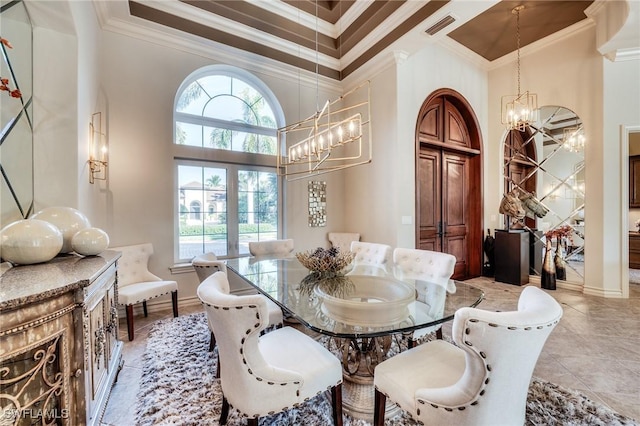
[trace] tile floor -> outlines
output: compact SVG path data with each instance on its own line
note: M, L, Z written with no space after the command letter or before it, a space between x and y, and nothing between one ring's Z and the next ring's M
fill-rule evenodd
M565 310L562 320L552 333L544 348L534 372L536 377L581 391L595 401L602 402L622 414L640 420L640 285L632 284L629 299L606 299L584 295L574 291L559 289L551 292ZM146 345L146 339L153 323L160 319L172 317L171 310L160 312L150 312L147 318L136 316L135 340L130 343L126 338L126 322L122 318L120 322L120 334L124 339L124 366L114 387L102 420L102 425L115 426L130 426L134 424L136 396L142 371L141 361ZM485 290L485 299L478 307L489 310L513 310L522 287L494 282L486 278L477 278L469 281ZM199 304L180 308L180 315L203 311ZM444 335L450 334L449 325L444 327Z

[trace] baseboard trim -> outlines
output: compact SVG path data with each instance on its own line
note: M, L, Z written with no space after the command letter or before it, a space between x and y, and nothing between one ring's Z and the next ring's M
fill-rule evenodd
M626 298L621 290L622 289L613 290L609 290L601 288L596 288L584 286L583 293L587 295L602 297L607 298Z
M556 283L556 287L558 288L580 292L583 292L584 285L582 283L573 281L557 280ZM529 278L530 284L541 285L541 277L536 275L530 275Z
M172 310L172 303L170 297L167 297L165 301L164 298L153 299L147 302L148 312L151 313L166 310ZM178 299L178 310L180 313L180 308L199 305L201 304L201 300L197 296L186 297ZM258 293L255 289L249 288L244 289L234 290L230 293L238 296ZM134 304L134 316L143 315L143 307L142 303ZM126 314L124 306L120 306L118 309L118 314L119 318L126 318Z

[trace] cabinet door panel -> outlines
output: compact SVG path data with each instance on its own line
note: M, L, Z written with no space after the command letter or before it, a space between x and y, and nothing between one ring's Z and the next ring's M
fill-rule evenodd
M104 321L106 308L106 301L104 298L99 301L89 313L90 329L90 338L91 392L91 399L94 400L102 385L102 382L106 376L107 371L106 354L106 334Z

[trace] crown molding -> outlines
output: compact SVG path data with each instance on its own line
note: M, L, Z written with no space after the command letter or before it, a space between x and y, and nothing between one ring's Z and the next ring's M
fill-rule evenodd
M629 48L627 49L618 49L605 55L608 59L614 62L640 60L640 48Z
M338 37L338 33L335 25L315 16L279 0L245 0L246 2L265 10L270 13L274 13L281 16L286 19L304 26L310 29L331 37L334 38Z
M181 51L210 59L220 63L230 64L253 72L267 75L284 80L290 80L294 74L298 77L298 83L308 87L319 87L324 90L342 92L343 85L338 81L271 59L252 53L199 37L191 36L180 31L140 19L139 22L132 23L130 18L121 19L114 16L102 15L99 19L103 30L120 34L164 47ZM101 8L100 13L106 10Z
M348 52L342 58L340 70L344 69L375 46L378 41L382 39L398 26L402 24L407 18L420 10L424 6L424 2L414 1L407 1L400 8L393 13L365 37L361 40Z
M590 19L586 19L548 36L538 41L525 46L520 49L520 53L521 57L525 57L548 47L563 40L594 27L595 25L594 21ZM517 57L517 50L488 63L489 67L488 68L489 71L499 68L515 61Z

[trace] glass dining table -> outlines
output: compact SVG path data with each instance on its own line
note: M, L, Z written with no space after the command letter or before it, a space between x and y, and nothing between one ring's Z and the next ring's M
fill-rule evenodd
M372 267L356 267L343 274L310 272L295 257L285 258L265 258L243 257L226 260L228 270L280 306L287 317L318 334L320 340L342 360L345 382L343 389L343 404L345 411L356 417L370 420L373 412L373 373L376 365L406 347L406 337L412 336L415 331L432 329L445 322L452 320L455 313L461 307L476 307L485 297L482 290L467 283L451 280L441 284L406 278L398 270ZM397 409L389 405L388 414Z

